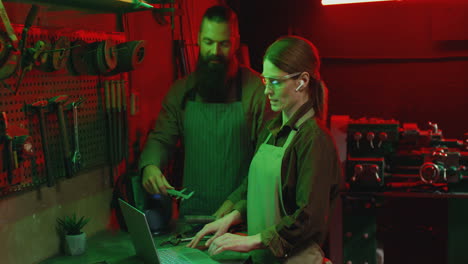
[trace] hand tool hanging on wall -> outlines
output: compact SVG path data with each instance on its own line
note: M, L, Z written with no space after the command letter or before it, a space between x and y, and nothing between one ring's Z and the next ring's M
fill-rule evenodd
M26 50L26 46L28 35L29 30L33 23L36 18L39 11L39 6L37 5L32 5L27 15L22 32L21 40L19 44L19 49L23 55L25 48Z
M120 81L118 80L114 80L115 91L116 101L116 118L117 122L116 127L117 141L115 142L117 145L117 159L116 163L117 165L121 162L123 154L122 148L123 136L123 128L122 124L123 120L122 115L122 95Z
M12 184L14 176L14 170L19 167L19 163L26 159L34 154L34 150L32 146L32 139L28 134L28 130L25 128L13 125L8 122L7 113L2 111L0 118L0 143L3 141L4 146L3 151L4 149L3 157L4 159L2 163L6 165L7 173L8 183Z
M48 57L52 55L48 52L45 51L49 51L52 49L50 41L44 39L44 40L41 41L44 43L44 52L41 53L38 58L35 62L34 64L35 68L36 68L42 71L48 71L48 66L47 64L49 59L50 58Z
M8 37L11 42L12 48L15 50L19 49L18 48L18 39L15 33L8 16L2 0L0 0L0 17L3 23L5 29L8 35Z
M37 16L39 9L39 5L32 5L27 15L26 20L23 27L21 40L19 44L19 50L21 54L22 59L21 60L20 69L20 73L16 83L15 94L16 95L19 88L23 79L25 74L32 69L33 63L38 59L40 54L45 48L45 43L41 41L36 42L34 48L30 48L26 49L26 46L28 35L29 30Z
M50 187L55 184L55 180L51 164L50 154L48 140L48 134L47 130L46 123L45 111L48 105L48 101L42 100L27 106L28 111L34 111L38 114L39 118L40 131L41 133L42 146L44 157L44 162L45 166L44 170L47 180L47 186Z
M4 153L2 156L4 157L3 161L7 170L7 178L9 183L11 184L14 176L13 172L15 168L14 156L13 149L13 137L11 137L8 133L8 121L6 112L2 112L2 113L0 117L0 129L1 136L4 146Z
M78 107L84 100L83 98L79 98L81 99L77 101L72 103L73 114L74 126L74 140L75 138L74 145L74 152L72 160L73 170L75 173L79 171L81 167L81 155L79 147L79 139L78 118Z
M173 49L174 54L173 58L174 62L174 78L177 79L181 78L181 76L186 76L187 73L188 75L189 68L188 61L186 55L186 45L184 40L175 40L173 41L174 51Z
M16 95L24 77L26 73L30 71L35 63L40 57L40 55L45 49L45 43L42 41L37 41L34 47L26 49L26 51L22 53L21 67L20 74L15 86L15 90L14 94Z
M0 17L3 23L6 33L2 32L0 34L0 80L4 80L12 76L16 71L20 63L21 54L18 48L18 39L11 24L2 1L0 0Z
M113 124L112 125L112 134L113 140L112 144L114 147L114 155L113 166L117 168L116 174L117 172L118 174L119 154L119 147L120 149L119 140L120 142L119 134L118 130L119 130L119 119L117 107L117 89L116 80L111 80L110 83L111 105L111 111Z
M12 76L16 71L20 63L21 56L18 50L14 50L10 40L9 41L8 35L3 32L0 32L0 80L5 80Z
M68 134L67 127L67 123L65 119L64 112L63 104L68 100L68 95L59 95L49 99L49 105L53 106L57 113L58 120L60 132L62 137L62 142L63 160L65 168L65 174L67 178L73 177L72 166L72 159L70 147Z
M108 156L110 168L110 177L109 175L110 184L113 188L114 182L115 171L114 162L115 158L114 157L115 153L114 149L113 124L112 107L111 90L111 81L106 80L104 82L105 102L106 100L105 106L106 108L107 134Z
M120 80L121 85L122 97L123 126L124 130L124 157L126 161L128 161L129 155L129 126L127 110L127 91L126 87L125 80Z
M145 48L146 42L143 40L135 40L137 41L132 41L121 43L116 46L117 56L117 64L114 70L110 71L107 75L112 75L124 72L128 72L133 70L143 62L145 55Z
M14 174L14 170L18 168L21 161L34 154L34 150L32 146L31 138L28 134L28 130L24 128L12 125L8 122L7 113L3 111L0 116L0 141L3 141L4 147L4 164L6 164L7 172L7 177L9 184L13 183Z

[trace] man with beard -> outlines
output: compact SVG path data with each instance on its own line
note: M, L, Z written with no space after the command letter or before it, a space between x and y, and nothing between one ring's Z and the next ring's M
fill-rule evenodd
M208 9L203 17L198 38L200 50L196 71L182 79L175 82L164 99L155 127L150 133L141 157L139 166L142 172L142 185L149 194L167 194L167 189L174 189L160 170L167 165L180 139L184 154L183 187L195 192L191 198L182 202L179 209L180 216L191 215L210 215L214 213L218 217L230 211L235 201L236 195L230 195L241 183L247 174L250 161L262 123L265 106L264 87L258 74L246 67L240 66L235 56L239 46L239 35L237 17L228 6L215 6Z

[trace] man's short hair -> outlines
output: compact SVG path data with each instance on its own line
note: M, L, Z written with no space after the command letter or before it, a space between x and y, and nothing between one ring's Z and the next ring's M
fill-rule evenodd
M229 23L231 27L231 35L238 37L239 33L238 19L236 14L229 6L225 5L216 5L207 9L203 16L202 22L200 30L201 31L203 24L203 22L205 19L219 23Z

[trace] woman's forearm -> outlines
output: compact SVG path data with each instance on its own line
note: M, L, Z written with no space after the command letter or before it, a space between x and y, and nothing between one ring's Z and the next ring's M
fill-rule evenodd
M252 250L257 249L261 249L265 248L265 246L262 242L261 235L259 232L258 234L251 236Z
M242 223L243 221L241 214L238 210L233 210L232 212L225 216L228 217L231 223L231 227L233 225L236 225Z

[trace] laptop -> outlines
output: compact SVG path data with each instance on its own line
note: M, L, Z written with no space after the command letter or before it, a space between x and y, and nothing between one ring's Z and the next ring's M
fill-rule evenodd
M188 248L184 247L157 249L152 236L145 214L123 200L119 199L120 206L131 237L132 243L136 251L136 255L142 259L145 264L173 264L184 263L203 264L220 263L212 259L208 255L197 249Z

